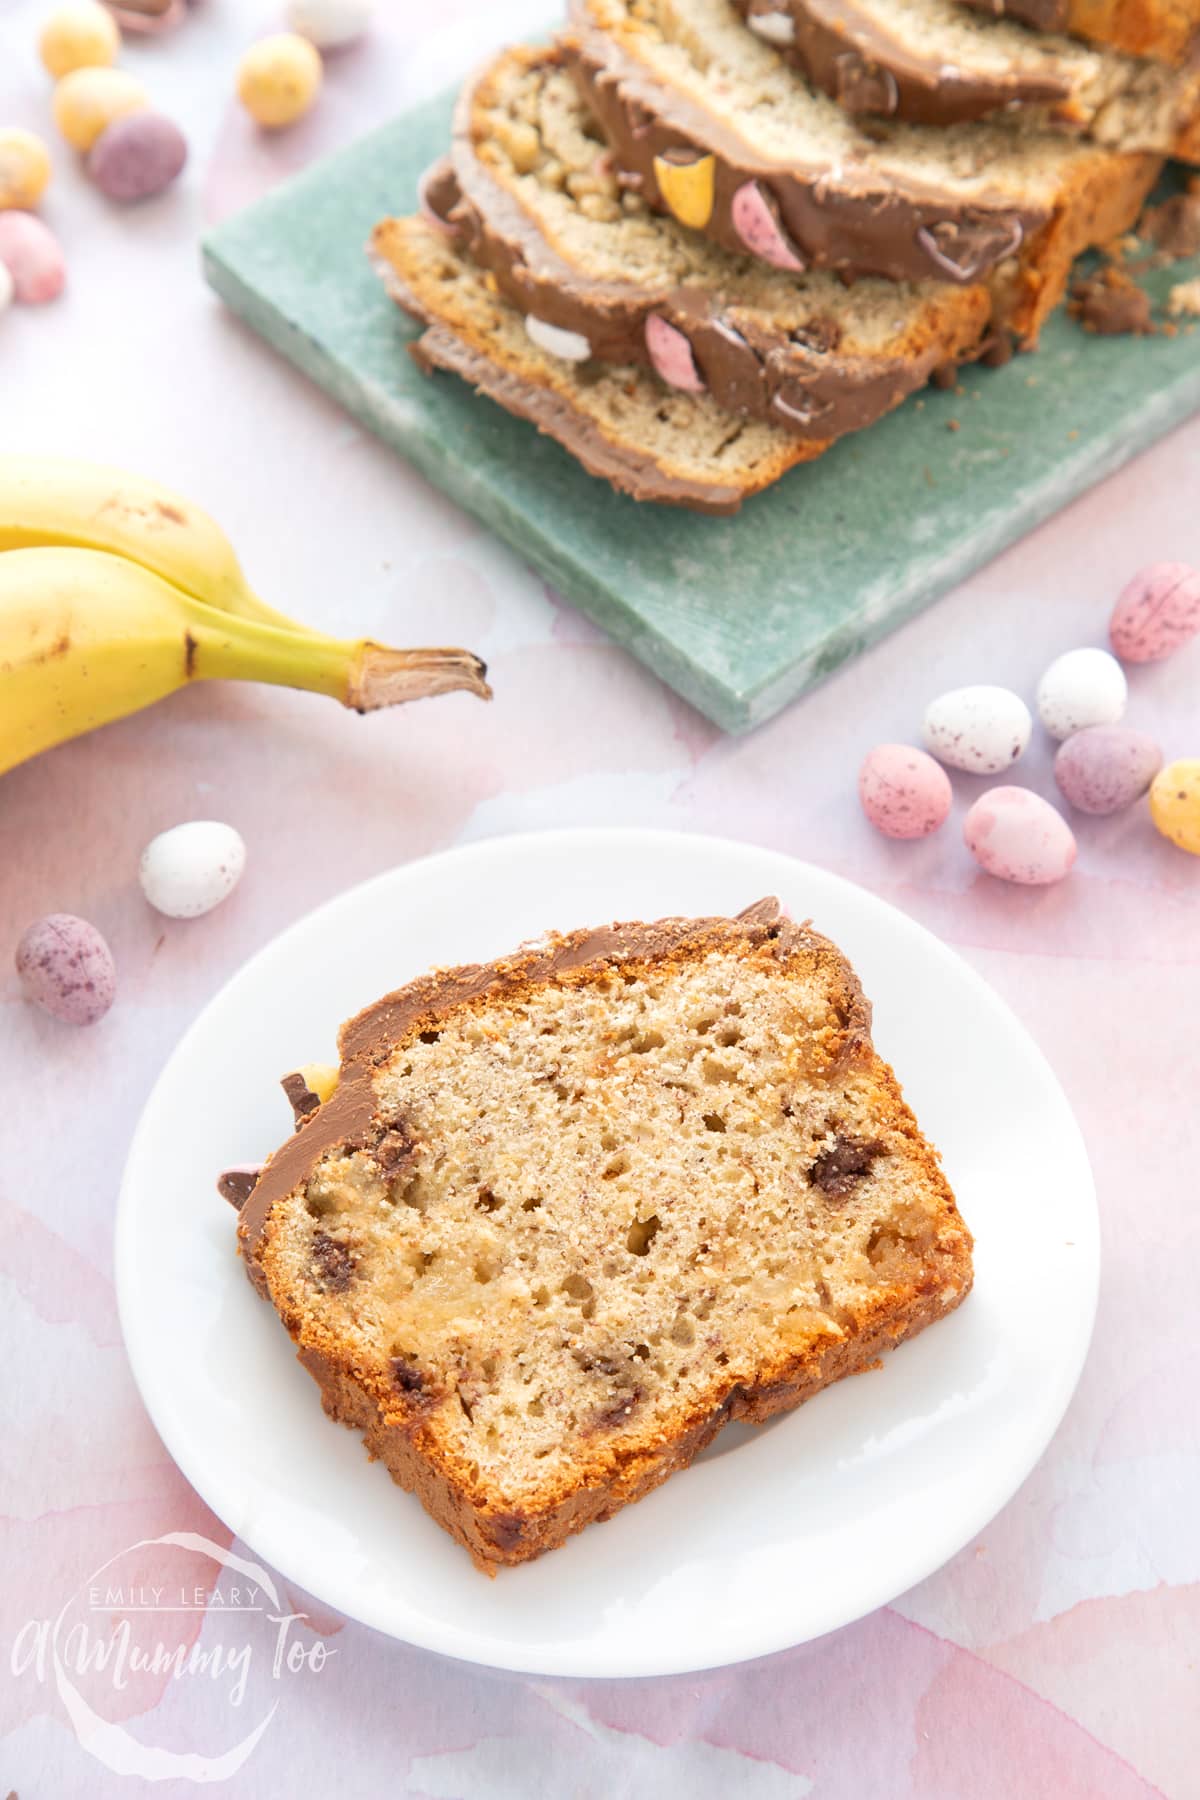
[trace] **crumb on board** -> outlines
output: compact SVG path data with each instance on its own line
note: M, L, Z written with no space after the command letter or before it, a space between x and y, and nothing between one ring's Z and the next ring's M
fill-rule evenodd
M1178 284L1171 289L1167 303L1167 312L1173 319L1188 315L1200 318L1200 277L1190 281Z
M1071 291L1068 312L1085 330L1096 335L1148 335L1154 332L1150 298L1121 268L1111 264L1076 282Z

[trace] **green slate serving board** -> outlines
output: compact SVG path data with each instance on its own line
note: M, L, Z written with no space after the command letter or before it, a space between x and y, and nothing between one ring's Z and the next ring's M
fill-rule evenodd
M1091 337L1060 316L1046 329L1041 352L998 369L965 371L960 394L930 390L866 432L845 440L817 463L795 470L728 520L632 502L586 474L559 447L446 373L424 378L404 349L417 330L386 297L362 250L379 217L414 209L418 175L448 144L452 96L447 94L334 155L215 229L204 244L206 277L236 312L353 414L508 542L537 572L720 726L738 732L759 723L1200 407L1200 331L1140 340ZM1156 299L1200 269L1182 264L1150 280Z

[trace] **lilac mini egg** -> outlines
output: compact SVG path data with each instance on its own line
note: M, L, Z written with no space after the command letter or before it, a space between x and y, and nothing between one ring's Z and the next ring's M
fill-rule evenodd
M101 934L87 921L69 914L50 914L31 924L20 939L15 956L16 969L26 998L56 1018L72 1025L94 1024L110 1009L116 992L116 971L111 951Z
M187 160L187 141L172 120L146 109L117 119L105 129L91 150L88 160L88 171L98 188L109 198L123 203L148 199L164 191L179 176Z
M1135 575L1119 596L1111 617L1109 631L1114 653L1126 663L1146 663L1167 658L1200 632L1200 572L1185 564L1166 562L1150 565Z
M659 315L651 313L645 321L645 337L648 351L655 371L667 385L685 392L700 393L705 391L705 384L696 365L690 341L685 334Z
M952 799L951 783L943 768L927 753L909 745L886 743L874 747L866 756L859 772L858 791L864 815L877 830L893 839L915 839L927 836L942 826L950 810Z
M972 806L964 819L964 841L973 858L987 873L999 879L1023 885L1047 885L1063 879L1073 866L1077 852L1076 842L1066 821L1050 804L1029 789L1004 785L988 789Z
M1091 726L1075 734L1062 743L1055 757L1054 773L1059 789L1072 807L1091 815L1109 815L1127 808L1146 793L1162 764L1162 753L1157 743L1146 733L1123 726Z

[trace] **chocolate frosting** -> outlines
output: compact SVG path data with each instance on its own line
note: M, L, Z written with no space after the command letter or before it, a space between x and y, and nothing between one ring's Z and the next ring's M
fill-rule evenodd
M345 1024L339 1035L341 1071L338 1087L270 1159L239 1212L238 1237L250 1282L265 1293L267 1280L257 1254L272 1206L303 1186L326 1154L372 1150L395 1131L395 1121L379 1117L374 1086L375 1072L404 1040L417 1031L432 1029L451 1011L484 1000L502 1000L535 986L633 961L654 962L697 948L738 941L766 947L783 960L802 948L823 950L839 959L843 984L843 1061L870 1037L870 1009L851 967L829 941L784 916L778 899L766 896L734 917L667 918L651 923L619 923L550 937L490 963L434 970L372 1005Z
M743 309L735 316L721 295L699 285L659 285L588 276L561 255L513 190L493 174L477 154L478 135L487 129L479 91L491 76L490 69L463 89L455 115L453 167L438 163L421 184L428 205L436 194L438 218L457 232L470 258L493 275L503 295L524 313L585 336L598 360L653 366L645 335L648 317L656 314L685 335L706 388L723 408L744 416L766 418L804 440L824 443L868 426L927 380L934 367L950 358L967 360L987 329L991 301L981 284L972 303L956 300L920 332L896 355L856 356L840 346L840 326L814 304L813 316L790 333ZM553 68L560 65L560 56L553 50L530 54Z
M1002 75L987 75L945 63L933 52L923 55L888 32L875 15L869 0L782 0L780 5L764 6L761 0L732 0L744 19L770 11L791 19L794 35L790 45L773 44L780 55L851 114L880 116L918 124L941 126L982 118L998 110L1050 105L1071 97L1071 77L1047 68L1043 74L1011 67Z
M1045 207L1017 206L999 195L970 204L932 184L896 183L865 170L798 169L749 162L744 141L710 112L658 80L618 43L587 25L586 0L572 0L573 30L562 40L565 56L621 167L637 176L647 202L667 210L656 176L655 161L672 153L714 157L714 204L705 233L736 253L746 253L732 217L735 194L752 179L771 195L786 234L812 266L836 268L848 277L875 275L902 281L942 280L970 286L1019 250L1049 218Z

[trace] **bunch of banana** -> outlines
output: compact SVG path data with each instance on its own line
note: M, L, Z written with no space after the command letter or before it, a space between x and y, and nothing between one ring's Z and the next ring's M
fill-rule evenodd
M463 649L392 650L367 640L345 642L300 625L260 601L246 581L231 546L216 524L192 504L150 482L92 465L51 458L0 456L0 773L51 746L145 707L195 679L253 680L321 692L360 712L461 689L490 699L483 662Z

